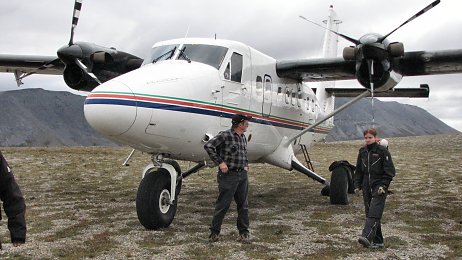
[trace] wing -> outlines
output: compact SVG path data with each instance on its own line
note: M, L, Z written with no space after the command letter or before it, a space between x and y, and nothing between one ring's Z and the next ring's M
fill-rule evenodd
M0 72L6 72L30 74L43 74L62 75L64 69L64 65L57 56L49 56L27 55L18 55L0 54Z
M277 62L276 69L279 76L293 79L301 81L306 81L310 82L321 81L346 80L356 79L356 60L345 60L342 58L318 59L285 60ZM391 59L391 69L396 72L404 76L411 76L428 75L443 74L462 73L462 48L455 50L447 50L430 52L428 51L406 52L402 57Z
M355 61L347 61L342 58L320 58L318 59L310 59L288 60L278 61L276 64L276 69L278 76L297 80L310 82L323 81L348 80L355 79Z
M61 61L57 56L49 56L27 55L20 55L0 54L0 72L9 72L14 73L17 85L20 86L22 83L22 79L30 75L35 74L41 74L62 75L64 70L65 65Z

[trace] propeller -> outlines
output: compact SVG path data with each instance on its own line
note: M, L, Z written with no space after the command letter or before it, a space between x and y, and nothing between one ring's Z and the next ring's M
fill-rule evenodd
M57 52L58 56L67 66L71 66L76 65L86 74L99 84L102 82L92 72L92 62L89 62L90 68L84 64L87 58L82 48L79 44L74 44L73 39L74 41L74 33L78 23L80 13L82 6L83 0L75 0L73 14L71 29L70 39L68 45L60 48Z
M312 21L302 16L298 17L327 30L354 44L354 46L344 48L343 53L343 58L347 61L355 61L355 75L360 84L366 88L371 89L375 88L376 91L385 91L391 89L400 81L402 77L398 71L394 70L394 58L401 57L404 55L404 46L402 42L389 42L386 38L408 23L427 12L440 3L440 0L436 0L421 10L384 36L373 33L368 33L357 39L348 36L329 29L322 25Z
M301 15L299 17L304 20L311 23L316 25L335 34L357 45L360 44L359 40L357 40L348 36L345 35L337 32L326 27L313 21L312 21Z
M378 37L375 38L375 42L378 42L383 43L384 40L393 33L406 24L410 22L420 16L434 7L440 3L440 0L436 0L418 12L413 16L400 25L396 28L384 36ZM299 17L304 20L309 22L333 33L345 39L346 40L358 45L362 43L368 43L361 41L362 36L359 40L358 40L343 34L337 32L330 29L320 24L310 20L305 17L300 15ZM367 41L371 42L370 41L374 37L366 37Z
M75 28L77 27L78 22L81 9L83 0L76 0L74 6L73 16L72 20L71 31L70 40L68 45L70 46L73 45L73 40Z
M418 12L413 16L404 22L396 28L384 36L383 36L378 40L381 42L382 42L390 35L403 26L408 23L420 16L434 7L440 3L440 0L436 0L420 11Z

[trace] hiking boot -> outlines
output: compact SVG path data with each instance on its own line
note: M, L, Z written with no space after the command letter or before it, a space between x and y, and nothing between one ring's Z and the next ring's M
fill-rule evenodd
M368 248L371 247L371 244L369 240L365 237L360 237L358 240L359 243L363 245L363 246Z
M242 233L244 234L240 234L239 239L240 242L244 244L249 244L251 243L250 239L250 235L247 233Z
M214 242L218 242L219 240L219 234L215 233L211 233L209 236L209 242L214 243Z
M384 247L384 243L377 243L373 242L371 245L371 248L376 249L382 248Z

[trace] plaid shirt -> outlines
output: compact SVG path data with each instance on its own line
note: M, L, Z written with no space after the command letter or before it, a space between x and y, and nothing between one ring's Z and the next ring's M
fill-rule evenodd
M210 140L204 145L204 148L209 155L212 161L218 164L225 162L231 171L243 170L248 165L247 150L247 142L246 138L244 134L240 135L236 133L233 129L229 129L229 130L221 132Z

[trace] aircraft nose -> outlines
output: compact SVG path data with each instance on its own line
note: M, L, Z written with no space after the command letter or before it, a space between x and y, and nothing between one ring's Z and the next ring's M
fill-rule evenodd
M135 121L137 114L137 102L136 104L135 96L130 88L124 84L115 80L111 80L95 88L86 98L84 108L84 112L87 122L96 130L102 134L108 136L118 136L128 131Z

